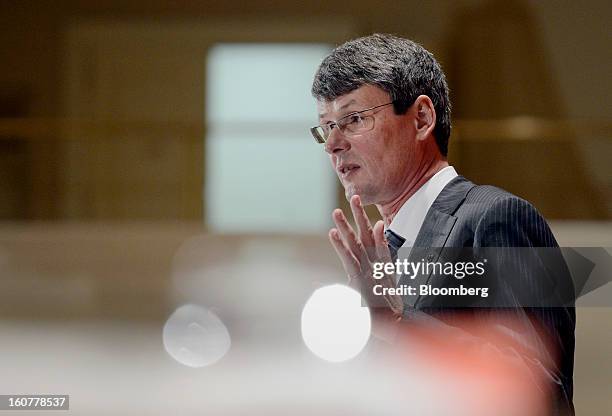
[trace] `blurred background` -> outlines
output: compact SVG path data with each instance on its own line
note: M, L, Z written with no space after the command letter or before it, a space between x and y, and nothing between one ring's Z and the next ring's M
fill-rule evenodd
M4 371L0 394L23 393L70 394L73 414L155 414L180 413L243 414L245 407L263 414L297 413L301 403L315 406L303 414L373 413L379 401L355 401L348 392L335 391L366 365L358 359L340 367L321 362L306 349L300 336L300 313L315 288L345 279L326 238L334 206L346 207L343 193L322 149L312 140L307 129L318 121L309 89L316 66L332 47L349 39L378 31L415 39L435 54L448 76L454 110L449 160L461 174L478 183L500 186L532 202L547 217L561 246L612 246L612 57L609 52L612 5L605 1L566 2L482 0L307 2L253 0L249 2L134 0L63 1L4 1L0 20L0 324L2 336L0 364ZM577 309L575 398L578 415L600 415L612 409L609 382L612 376L612 311L608 308L585 307ZM226 355L214 365L193 370L173 359L163 336L169 318L181 305L198 305L217 317L232 339Z

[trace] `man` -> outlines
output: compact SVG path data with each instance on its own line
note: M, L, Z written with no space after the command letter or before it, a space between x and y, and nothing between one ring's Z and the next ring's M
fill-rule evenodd
M350 41L336 48L321 64L314 78L312 93L317 101L319 125L311 129L314 138L323 145L343 186L355 220L356 231L349 223L344 213L338 208L332 214L336 227L330 230L329 237L347 273L350 283L356 283L370 295L374 283L373 268L376 263L392 261L400 247L438 248L465 247L476 249L491 247L559 247L545 221L529 203L503 190L489 186L478 186L460 176L447 162L448 144L451 127L448 89L444 74L431 53L412 41L388 35L376 34ZM572 390L575 314L573 307L529 308L517 301L521 297L520 290L544 295L549 287L542 276L550 271L545 266L523 272L520 258L511 256L500 260L504 267L522 271L513 277L497 281L500 295L513 306L509 312L503 308L469 311L476 320L499 320L493 325L525 347L513 350L548 381L553 395L552 414L573 414ZM388 310L404 322L422 313L441 323L441 328L453 326L458 310L449 310L438 297L409 297L388 291L384 298ZM372 204L376 206L383 219L372 226L363 207ZM512 316L514 325L501 324L504 314ZM397 282L386 278L384 285L392 288ZM500 357L507 353L507 345L500 349ZM441 253L437 252L427 259L437 259Z

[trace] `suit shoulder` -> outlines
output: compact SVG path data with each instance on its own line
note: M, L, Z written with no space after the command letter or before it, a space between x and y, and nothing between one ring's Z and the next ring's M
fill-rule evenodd
M498 215L498 211L504 211L506 216L513 216L517 218L524 215L535 216L543 220L543 218L535 206L528 201L503 189L489 185L476 185L470 191L466 197L464 204L471 208L472 214L479 217Z
M482 204L484 206L491 206L504 200L514 200L531 205L529 202L503 189L490 185L476 185L471 189L466 198L466 202Z
M535 214L540 217L542 217L536 207L528 201L503 189L490 185L476 185L467 194L462 208L467 208L471 215L479 216L483 216L487 213L497 210L508 210L512 211L516 214L527 213Z
M489 185L476 185L469 190L463 203L455 213L462 225L474 233L474 243L479 244L497 246L555 246L556 242L548 225L543 217L531 203L524 199L500 188ZM483 239L488 241L478 241Z
M467 204L481 207L474 212L476 235L487 236L491 240L492 245L507 246L557 246L556 241L546 221L537 209L528 201L502 189L492 186L476 186L466 200Z

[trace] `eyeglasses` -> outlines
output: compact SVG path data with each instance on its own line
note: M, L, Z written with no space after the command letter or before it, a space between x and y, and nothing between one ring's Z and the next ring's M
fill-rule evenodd
M389 105L394 104L394 102L390 102L388 103L379 105L360 111L351 113L343 117L335 122L331 122L310 128L310 131L317 143L324 144L328 139L334 127L338 128L342 134L349 136L353 136L372 130L374 126L374 117L372 114L368 115L364 115L366 112Z

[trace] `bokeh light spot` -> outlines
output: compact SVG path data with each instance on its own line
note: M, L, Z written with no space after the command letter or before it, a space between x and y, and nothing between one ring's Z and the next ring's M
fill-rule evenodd
M196 305L188 304L180 307L170 316L163 328L163 343L168 354L181 364L194 368L208 366L220 360L229 350L231 343L229 332L221 320L209 309Z
M358 355L367 343L371 332L371 321L369 308L362 306L360 293L344 285L336 284L317 289L306 302L302 312L301 322L303 339L307 347L317 356L327 361L336 362L346 361Z

